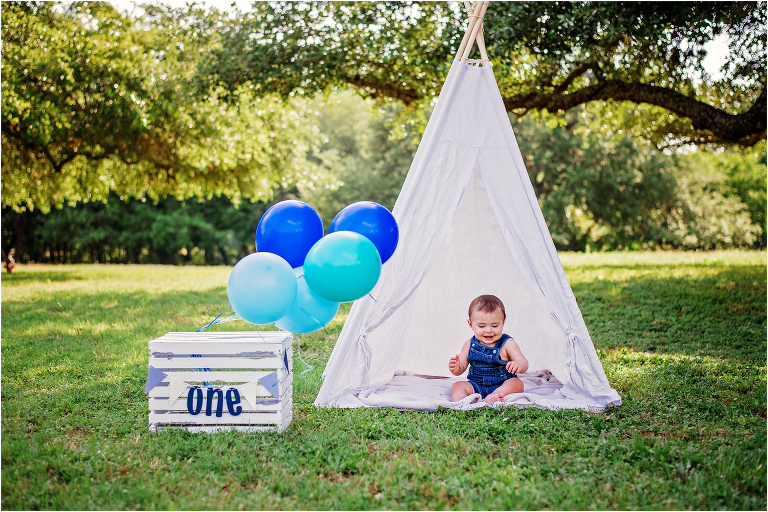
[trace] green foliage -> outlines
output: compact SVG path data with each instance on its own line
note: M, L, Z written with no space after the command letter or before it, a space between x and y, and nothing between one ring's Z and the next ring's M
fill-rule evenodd
M13 275L3 274L2 508L7 509L507 509L717 509L766 510L766 252L560 254L610 383L619 393L624 403L601 414L518 408L425 412L384 409L317 409L312 405L322 381L321 374L349 310L346 306L325 332L301 336L301 356L316 368L303 376L299 357L294 358L294 421L285 433L192 435L182 432L148 433L147 402L143 392L147 368L147 342L169 331L188 331L205 324L226 304L227 267L20 266ZM217 329L247 330L245 323L227 323Z
M230 22L222 37L221 46L214 49L204 67L203 76L211 78L215 84L234 89L242 84L252 84L257 91L280 94L285 97L295 93L312 96L335 86L346 87L350 82L359 87L366 97L396 98L409 103L424 97L436 96L450 63L452 47L457 47L461 37L457 29L466 16L449 3L435 2L262 2L254 3L252 10Z
M169 195L177 198L226 196L237 202L243 199L269 198L275 185L306 170L307 126L300 104L267 97L256 98L247 88L234 90L230 102L221 102L217 89L200 90L194 76L203 54L215 43L216 33L202 32L194 24L183 26L170 10L148 7L148 15L141 22L120 14L110 4L97 2L62 4L26 2L2 4L3 31L2 90L2 204L18 211L37 208L47 212L51 206L106 199L111 191L126 197L157 199ZM216 18L215 13L206 16L209 22Z
M673 168L677 165L676 161L625 135L604 137L576 130L579 120L575 115L571 124L563 126L550 122L537 122L528 116L514 124L529 174L555 243L560 249L583 250L589 245L598 248L646 247L661 241L663 216L674 204L676 196Z
M604 109L586 108L569 115L567 125L550 116L539 116L538 120L528 116L513 122L533 185L556 246L564 250L648 249L655 248L713 249L731 247L764 247L764 229L759 222L759 197L764 197L764 168L749 164L765 153L760 147L746 160L734 150L732 162L699 150L690 154L665 154L608 121L613 130L605 128ZM738 194L730 176L743 176L747 174L752 178L739 181L744 197L755 197L755 217L750 218L748 203Z
M311 204L317 209L327 226L342 208L354 202L364 200L376 201L392 210L417 148L409 136L413 131L410 127L404 132L403 137L392 137L393 124L403 110L402 106L392 103L375 108L371 101L365 102L351 91L344 91L316 100L310 104L310 109L315 109L320 141L310 153L308 158L317 163L318 172L323 178L316 182L299 182L298 188L301 199Z
M155 203L111 196L106 203L83 203L44 215L38 212L15 213L6 207L3 213L3 251L15 246L19 262L118 262L195 264L231 264L253 250L253 234L260 216L275 201L290 198L305 200L318 210L326 226L343 207L358 200L373 200L392 209L416 150L414 125L398 125L404 107L394 103L379 105L346 89L308 102L303 117L313 120L305 127L313 144L307 149L305 170L281 182L270 201L237 203L225 198L180 201L170 197ZM605 110L589 108L569 114L567 121L547 115L527 116L513 122L534 188L558 249L585 250L666 248L707 249L734 247L764 247L765 167L760 162L765 148L758 146L751 153L698 151L688 154L666 154L628 133L604 117Z
M652 3L630 2L492 2L484 18L485 42L504 98L509 99L508 110L563 110L592 100L599 91L588 88L611 83L614 88L610 98L654 105L638 107L652 115L637 117L643 135L656 144L733 142L723 124L715 136L714 125L705 127L705 113L733 114L747 111L764 93L766 78L766 7L765 3L701 2ZM231 22L203 68L203 77L231 90L245 83L260 91L288 96L296 93L313 96L332 87L354 85L364 97L397 99L405 103L426 105L437 95L466 27L467 14L460 4L421 2L358 2L264 3ZM730 54L719 79L704 72L705 45L720 35L729 36ZM765 123L761 118L750 125L741 143L749 145L764 137ZM639 127L627 124L624 129Z
M270 204L261 202L234 204L225 198L215 198L204 201L193 199L183 202L170 198L161 200L156 204L138 200L121 200L113 194L105 203L97 202L85 203L44 214L37 212L16 213L9 209L3 210L3 250L7 253L15 244L19 262L100 263L223 264L230 265L254 250L254 232L259 219ZM276 192L277 199L296 197L282 189ZM22 217L23 231L17 232L15 222L17 215ZM22 237L19 251L18 235Z
M764 228L752 221L748 209L738 196L730 191L728 185L728 176L720 171L717 165L709 159L693 155L684 159L683 164L676 174L678 182L676 204L667 214L665 221L666 233L662 241L664 245L689 249L712 249L726 247L764 247Z
M766 234L768 230L766 223L766 212L768 205L766 198L766 184L768 177L766 162L766 146L764 142L753 150L727 150L722 154L707 159L707 163L714 166L721 172L727 176L723 193L729 196L736 196L746 207L751 217L752 223L762 228L762 247L766 246Z

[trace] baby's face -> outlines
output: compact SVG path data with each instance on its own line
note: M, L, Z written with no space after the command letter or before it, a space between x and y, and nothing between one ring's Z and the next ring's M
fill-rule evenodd
M503 332L504 321L505 321L503 312L499 309L489 313L478 311L474 311L468 321L469 325L472 329L477 339L483 344L492 345L502 336Z

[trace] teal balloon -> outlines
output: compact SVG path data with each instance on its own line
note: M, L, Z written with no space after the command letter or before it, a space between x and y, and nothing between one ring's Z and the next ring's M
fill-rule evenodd
M304 278L311 289L322 298L335 302L350 302L358 299L369 293L377 283L381 272L381 258L375 245L363 235L349 231L337 231L322 238L309 250L304 262Z
M297 281L298 289L295 301L286 314L274 324L281 329L297 334L313 332L322 328L332 321L339 309L339 303L326 300L314 292L308 285L304 277L303 266L294 269Z
M289 263L281 257L271 253L252 253L239 261L232 270L228 282L227 293L230 304L235 312L244 320L250 323L260 325L272 323L284 316L295 300L298 288L295 275Z

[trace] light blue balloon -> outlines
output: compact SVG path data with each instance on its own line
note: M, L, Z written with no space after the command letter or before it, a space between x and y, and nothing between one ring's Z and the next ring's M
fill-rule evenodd
M250 323L259 325L272 323L284 316L295 300L297 293L297 284L295 275L289 263L281 257L271 253L252 253L239 261L232 270L228 282L227 292L230 304L235 312L244 320Z
M274 324L280 328L296 334L308 333L321 329L333 320L339 308L339 303L326 300L315 293L308 285L304 277L303 266L294 269L297 281L298 289L296 299L291 307L285 315Z
M363 235L349 231L338 231L329 234L318 241L309 251L304 261L304 276L310 288L322 298L335 302L348 302L356 300L368 294L376 284L381 272L381 258L375 245Z

